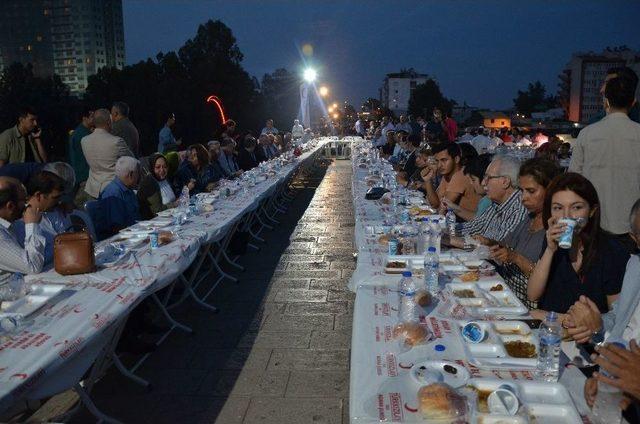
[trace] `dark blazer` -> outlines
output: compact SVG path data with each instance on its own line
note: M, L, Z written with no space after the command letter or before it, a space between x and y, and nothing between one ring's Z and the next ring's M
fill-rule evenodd
M238 165L242 170L247 171L257 166L259 162L256 152L257 151L251 152L243 148L239 150L238 159Z

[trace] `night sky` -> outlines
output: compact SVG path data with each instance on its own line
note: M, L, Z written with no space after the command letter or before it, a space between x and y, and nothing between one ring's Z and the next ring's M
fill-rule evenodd
M311 60L337 100L348 100L357 107L368 97L378 97L378 90L386 73L410 67L436 77L445 96L475 106L493 108L510 108L518 89L526 89L526 84L539 78L553 94L557 91L558 75L575 51L600 51L607 46L625 45L640 51L640 0L561 1L479 1L446 0L436 1L382 0L354 1L279 1L123 0L127 64L131 64L162 51L175 50L196 33L197 26L209 19L219 19L232 29L244 56L243 67L259 79L280 66L299 73L302 69L300 47L308 42L315 48Z

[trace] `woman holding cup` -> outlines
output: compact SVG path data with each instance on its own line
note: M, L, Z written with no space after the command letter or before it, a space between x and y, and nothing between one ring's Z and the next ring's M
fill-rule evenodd
M530 275L527 288L527 295L530 301L537 301L540 310L530 312L534 318L544 319L547 311L554 311L561 315L561 320L571 306L583 295L592 299L601 312L607 312L617 298L621 288L626 264L630 256L619 242L600 227L600 212L598 196L593 184L581 175L576 173L566 173L555 178L548 187L545 197L543 213L546 234L541 256Z

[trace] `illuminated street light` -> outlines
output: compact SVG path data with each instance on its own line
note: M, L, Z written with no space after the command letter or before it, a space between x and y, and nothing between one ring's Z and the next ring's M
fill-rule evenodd
M315 81L317 77L317 71L312 68L308 68L304 70L303 77L306 82L311 83Z
M332 113L334 111L334 107L333 106L329 106L327 110L328 110L329 113Z
M340 114L337 113L333 114L333 118L336 119L340 118L339 117L339 115Z
M319 89L319 93L321 97L326 97L328 95L329 91L328 87L324 86L321 86Z
M337 103L333 103L332 107L335 108L339 107L338 106L338 104Z

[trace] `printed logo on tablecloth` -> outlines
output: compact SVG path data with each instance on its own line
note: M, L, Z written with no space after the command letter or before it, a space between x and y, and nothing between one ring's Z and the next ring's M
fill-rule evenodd
M41 332L33 333L26 330L15 337L9 340L0 346L0 352L9 349L19 349L24 350L28 349L32 347L40 347L47 341L52 338L49 334Z
M65 340L62 342L57 343L53 346L62 345L62 350L60 350L58 354L61 358L65 359L72 355L73 353L77 352L84 341L84 337L77 337L71 341Z

